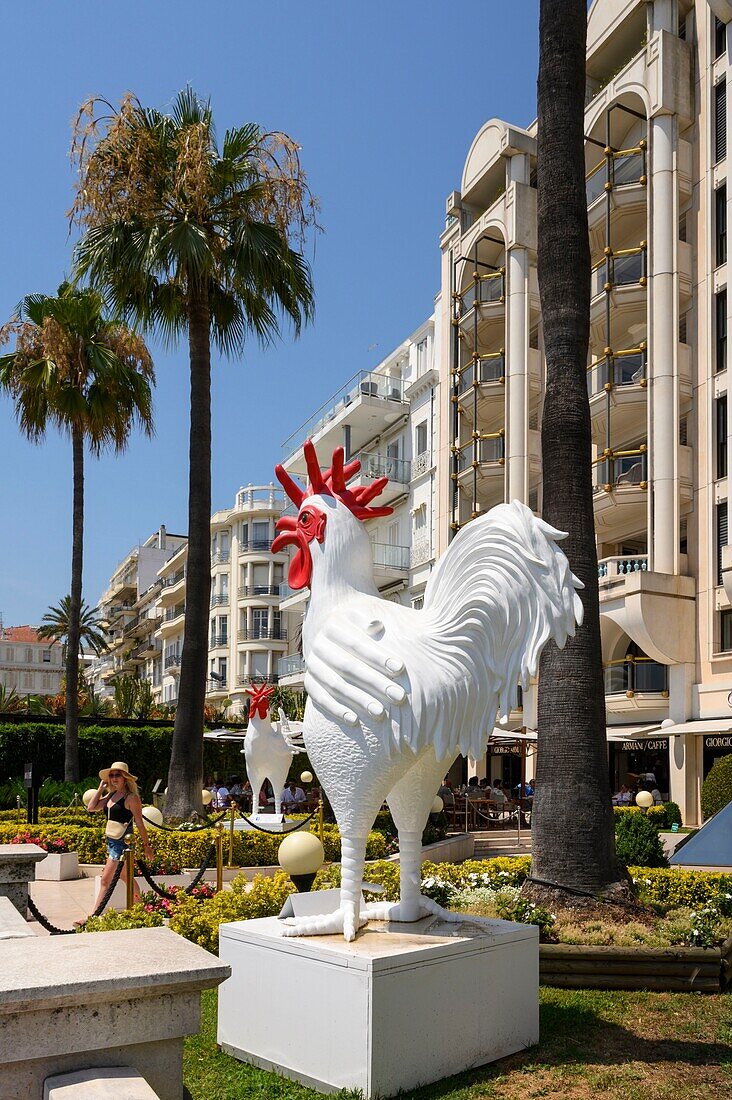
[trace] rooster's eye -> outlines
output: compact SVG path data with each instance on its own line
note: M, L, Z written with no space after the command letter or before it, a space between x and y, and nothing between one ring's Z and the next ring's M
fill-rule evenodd
M306 511L300 514L300 521L303 525L307 525L312 515Z

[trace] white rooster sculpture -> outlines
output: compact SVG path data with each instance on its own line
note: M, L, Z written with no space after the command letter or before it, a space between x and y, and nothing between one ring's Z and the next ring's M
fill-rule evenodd
M243 752L245 756L247 774L252 790L252 815L257 816L259 808L259 795L265 779L269 779L274 791L275 815L281 815L281 798L293 755L304 750L299 723L290 723L281 710L279 722L272 723L269 713L270 699L276 688L263 684L259 684L246 689L251 698L249 717Z
M481 758L498 712L506 716L515 702L516 687L536 673L541 650L550 637L561 647L582 619L582 605L576 590L582 586L556 542L564 537L519 502L501 505L462 528L438 562L427 584L420 611L382 599L375 585L370 541L363 522L393 510L370 505L387 483L384 477L365 487L347 488L347 481L360 469L357 460L344 465L343 448L334 451L331 469L322 473L311 441L304 447L310 483L304 492L279 465L275 474L299 510L297 517L280 517L273 552L291 543L296 549L287 578L292 589L310 586L311 593L302 631L308 697L302 731L307 752L331 803L341 833L342 869L340 908L333 914L299 918L284 929L287 936L342 932L348 941L368 919L411 921L444 910L420 894L421 838L439 783L458 754ZM362 897L366 837L385 798L398 828L400 856L400 902L365 904Z

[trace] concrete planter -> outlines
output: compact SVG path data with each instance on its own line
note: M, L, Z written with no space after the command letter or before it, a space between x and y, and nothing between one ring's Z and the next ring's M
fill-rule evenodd
M568 988L703 992L718 993L726 988L732 977L732 937L720 946L709 948L682 947L656 948L647 947L629 948L557 944L541 944L540 949L540 980L542 984Z
M474 857L475 837L473 833L459 833L447 836L443 839L423 847L422 852L423 860L428 860L435 863L461 863ZM399 862L399 852L386 858L394 862Z
M81 874L77 852L70 852L66 853L48 853L45 858L37 864L35 876L36 880L65 881L80 878Z

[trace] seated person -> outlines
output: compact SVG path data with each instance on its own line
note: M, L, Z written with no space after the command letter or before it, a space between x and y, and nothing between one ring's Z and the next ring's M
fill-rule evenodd
M482 797L486 799L491 799L492 793L489 781L486 777L480 779L479 784L482 793Z
M495 779L492 790L490 792L490 797L495 803L504 804L508 801L501 782L499 779Z
M213 801L218 809L220 810L228 808L230 800L230 796L228 788L222 783L214 795Z
M478 799L484 796L479 784L479 780L477 776L472 776L468 781L466 792L466 797L471 800Z
M442 798L444 807L454 807L455 803L455 799L450 780L446 777L438 791L438 796Z
M282 805L291 807L296 806L300 806L306 802L307 798L303 790L292 780L284 789L281 799Z
M232 801L236 802L237 806L242 806L245 799L245 792L240 780L238 777L234 777L229 788L229 794Z

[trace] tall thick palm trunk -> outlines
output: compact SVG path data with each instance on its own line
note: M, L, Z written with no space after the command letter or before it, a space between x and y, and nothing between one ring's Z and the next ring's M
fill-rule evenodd
M191 395L189 462L189 514L184 635L179 690L168 780L170 793L166 805L166 815L173 817L187 817L192 811L202 811L203 757L203 726L208 654L208 628L210 609L211 565L210 542L211 490L211 424L210 313L206 297L202 293L191 306L189 318L190 389Z
M585 185L584 138L585 65L587 0L541 0L538 101L538 270L548 379L542 420L543 514L546 521L570 534L564 546L574 573L583 581L584 623L562 651L550 642L541 658L538 719L539 731L537 785L532 825L533 847L532 879L580 891L599 892L618 879L607 757L599 613L598 582L591 475L591 425L586 380L589 335L590 261Z
M66 781L79 782L78 719L78 700L80 620L82 597L84 514L84 439L82 429L75 425L72 430L73 480L72 546L72 562L67 647L65 665L66 692L65 715L65 757L64 776Z

